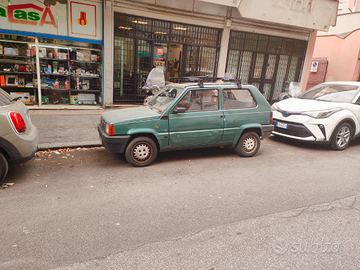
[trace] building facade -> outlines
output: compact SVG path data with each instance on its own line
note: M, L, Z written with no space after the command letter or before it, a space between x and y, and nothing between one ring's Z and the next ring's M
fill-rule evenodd
M144 97L141 89L148 74L153 67L162 68L167 81L170 77L189 76L209 76L240 78L244 84L248 83L257 86L270 103L276 99L278 94L284 90L287 81L306 82L312 54L314 31L319 30L326 31L335 24L338 2L333 0L266 0L262 1L244 0L136 0L90 0L82 1L61 0L55 1L11 0L0 5L0 31L3 53L0 81L5 90L14 95L21 95L24 102L37 106L54 105L73 105L130 106L142 104Z
M312 63L316 68L310 70L306 88L308 89L317 84L327 81L360 81L360 46L358 41L360 38L360 6L356 0L342 0L339 4L336 26L330 27L329 32L318 31L314 49Z
M241 79L243 83L255 84L270 103L276 99L278 94L284 90L287 81L306 81L306 67L308 66L314 30L328 30L330 26L335 24L338 2L330 0L305 1L295 1L271 0L261 1L239 0L235 1L203 0L185 0L181 1L155 0L128 1L124 0L109 0L104 3L104 48L105 58L104 105L130 105L141 104L144 98L141 88L148 73L154 66L163 69L167 80L171 77L192 76L225 76Z

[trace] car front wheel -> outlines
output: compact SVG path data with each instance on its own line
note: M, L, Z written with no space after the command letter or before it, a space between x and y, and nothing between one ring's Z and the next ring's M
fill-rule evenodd
M334 150L344 150L349 144L351 140L352 129L349 123L344 123L340 125L334 130L334 131L330 144L331 148Z
M125 157L129 164L136 167L140 167L147 166L154 162L156 158L158 152L157 147L155 143L151 138L145 137L137 137L132 140L127 147L125 151Z
M0 185L2 184L7 174L8 170L8 163L5 157L0 153Z
M244 157L251 157L255 155L259 149L260 147L260 140L259 135L255 132L247 132L241 136L235 148L237 153L241 156Z

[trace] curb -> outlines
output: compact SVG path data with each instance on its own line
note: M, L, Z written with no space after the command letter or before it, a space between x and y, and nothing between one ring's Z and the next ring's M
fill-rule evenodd
M103 144L98 141L90 141L88 142L80 142L62 143L53 143L39 144L38 147L38 151L49 150L53 150L65 148L69 148L88 147L99 147Z

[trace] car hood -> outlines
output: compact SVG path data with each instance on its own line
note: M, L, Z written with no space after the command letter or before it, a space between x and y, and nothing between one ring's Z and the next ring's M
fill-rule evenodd
M338 108L346 108L348 104L344 103L341 103L329 102L313 100L303 99L293 98L289 98L276 103L275 103L280 110L283 111L297 112L316 111L326 110Z
M155 109L153 109L148 106L141 106L141 107L122 109L118 109L102 113L102 118L107 122L111 124L113 124L126 121L127 122L134 122L134 121L147 119L160 117L160 116L159 112Z

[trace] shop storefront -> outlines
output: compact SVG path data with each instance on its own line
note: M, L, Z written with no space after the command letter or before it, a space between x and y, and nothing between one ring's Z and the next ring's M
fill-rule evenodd
M166 81L171 77L192 76L216 76L218 57L222 29L217 29L140 17L117 13L115 13L114 24L114 81L113 100L114 104L142 104L144 99L141 89L148 74L153 67L161 68L164 72Z
M255 85L261 91L267 100L271 103L276 100L279 94L285 90L284 88L288 85L286 82L299 82L305 58L307 45L307 41L287 38L235 31L231 31L227 61L226 72L235 78L241 79L242 83Z
M70 1L64 4L57 2L50 6L35 2L31 2L23 0L15 0L4 8L0 8L0 20L1 24L0 35L0 79L1 87L15 98L16 97L28 105L40 106L57 105L103 105L103 70L102 63L103 59L102 22L102 2L76 2Z

